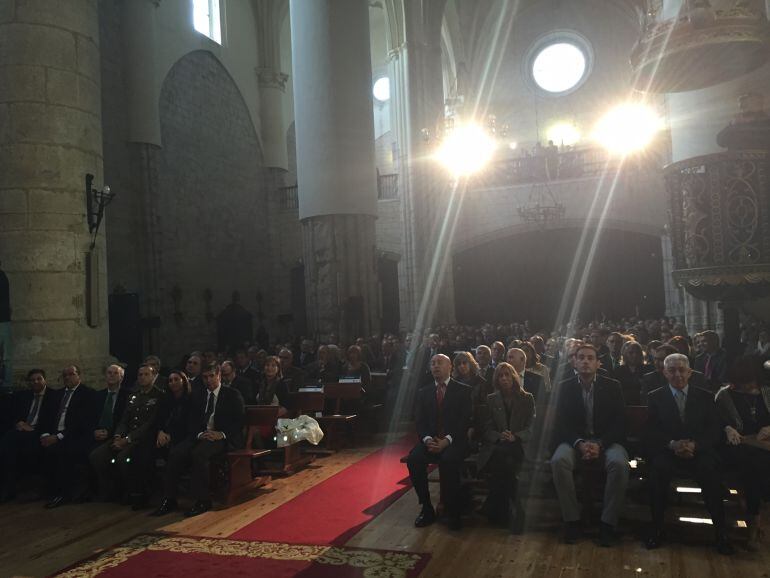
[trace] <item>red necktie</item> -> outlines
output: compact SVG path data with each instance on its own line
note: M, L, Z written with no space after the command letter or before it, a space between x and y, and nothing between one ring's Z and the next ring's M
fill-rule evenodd
M445 395L446 389L446 384L441 382L437 384L436 396L438 405L442 406Z

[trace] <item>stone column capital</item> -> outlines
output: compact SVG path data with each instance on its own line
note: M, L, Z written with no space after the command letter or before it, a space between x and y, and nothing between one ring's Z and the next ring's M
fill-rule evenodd
M256 67L255 70L260 88L277 88L283 92L285 91L286 86L289 76L282 72L271 67Z

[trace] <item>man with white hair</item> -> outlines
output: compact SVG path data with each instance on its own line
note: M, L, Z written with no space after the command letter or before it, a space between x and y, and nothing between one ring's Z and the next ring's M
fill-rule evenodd
M725 555L733 554L734 550L727 536L721 486L718 465L717 445L720 439L721 428L713 396L709 391L688 384L692 373L687 356L675 352L664 359L664 374L669 384L651 392L648 398L648 419L646 431L646 443L650 460L650 481L653 528L646 542L647 549L659 548L665 541L664 520L667 496L671 480L675 472L684 470L698 482L702 489L707 508L711 516L715 532L715 545L718 552Z

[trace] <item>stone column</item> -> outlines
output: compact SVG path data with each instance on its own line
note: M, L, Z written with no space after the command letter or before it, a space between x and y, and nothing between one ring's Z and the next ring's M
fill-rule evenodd
M438 143L438 129L443 126L444 108L441 50L441 25L445 0L429 0L425 2L405 2L406 42L391 51L391 76L393 83L393 121L399 144L399 163L402 210L404 217L404 258L401 262L401 276L406 298L402 308L402 321L406 329L422 332L425 327L454 321L454 305L451 269L452 232L459 204L450 202L454 194L446 185L448 179L444 169L427 160ZM430 130L428 141L423 137L423 128Z
M281 71L280 35L281 23L281 3L274 0L255 0L254 5L258 38L258 57L259 65L256 71L260 93L260 135L264 158L264 167L280 169L284 172L288 170L288 158L286 136L283 115L283 103L288 75Z
M144 335L144 353L165 354L160 326L163 305L160 273L162 269L161 228L158 206L158 175L157 168L162 141L161 137L159 104L160 88L156 75L157 67L157 10L161 0L136 0L122 3L123 63L128 119L128 143L131 193L137 201L136 209L140 219L140 235L136 235L135 250L141 254L141 266L138 281L141 288L141 313L143 318L148 321Z
M91 240L85 215L85 173L95 174L94 187L103 186L99 33L97 1L57 2L0 0L0 261L10 280L16 378L33 366L55 372L70 363L80 364L90 383L108 358L108 340L104 225L97 239L91 264L96 267L87 293L86 262ZM86 320L87 298L92 304L91 327Z
M379 309L375 262L375 221L377 214L377 198L371 84L372 79L368 19L368 3L364 0L290 0L292 39L299 208L303 232L303 247L309 332L323 339L334 332L345 341L377 331Z
M665 315L669 317L684 317L685 312L682 294L683 290L675 284L672 273L674 269L671 237L668 228L661 237L661 251L663 274L665 302Z

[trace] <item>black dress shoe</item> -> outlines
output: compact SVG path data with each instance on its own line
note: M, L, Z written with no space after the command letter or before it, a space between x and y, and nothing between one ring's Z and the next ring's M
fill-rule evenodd
M715 544L715 547L718 553L722 555L730 556L735 554L735 550L731 543L726 534L718 534Z
M563 542L567 544L574 544L578 542L582 536L582 532L581 528L580 521L575 521L571 522L567 522L565 526L564 533Z
M656 549L660 547L664 544L665 540L665 532L661 529L654 529L650 534L645 541L645 545L648 550Z
M43 508L50 509L56 508L69 502L65 496L56 496L48 501Z
M435 521L436 517L435 511L432 506L423 507L415 522L415 527L425 527L432 524Z
M191 517L199 515L211 509L212 505L210 501L199 500L194 504L192 508L184 512L184 517Z
M177 504L175 500L171 499L164 499L161 504L157 509L150 513L150 516L154 516L157 517L165 515L176 510L177 508Z
M600 530L599 545L603 547L611 547L615 546L619 542L619 538L617 533L614 527L609 524L602 522L600 526Z

